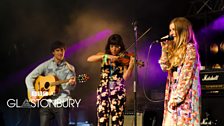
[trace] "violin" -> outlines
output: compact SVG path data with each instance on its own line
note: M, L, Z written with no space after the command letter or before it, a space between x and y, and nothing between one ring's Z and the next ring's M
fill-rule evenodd
M124 65L128 66L130 61L130 57L135 55L133 54L135 53L121 52L123 53L119 53L118 56L119 56L118 61L122 63ZM144 62L139 60L137 60L136 63L138 66L143 67L144 67Z

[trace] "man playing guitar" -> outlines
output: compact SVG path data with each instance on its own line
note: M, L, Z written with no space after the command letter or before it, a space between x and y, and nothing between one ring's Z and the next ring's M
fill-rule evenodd
M59 80L68 80L62 84L58 85L57 88L53 94L53 95L47 97L46 104L48 104L47 107L41 107L40 110L40 125L43 126L48 126L50 125L50 121L54 118L56 118L58 125L59 126L64 126L69 124L69 108L59 104L67 104L68 100L71 99L70 95L70 91L73 90L76 84L76 77L75 68L66 61L65 61L64 57L65 51L65 44L60 41L56 41L52 43L51 47L51 51L54 57L44 62L35 68L26 78L26 84L28 91L32 95L30 96L30 100L32 103L36 103L40 100L39 97L35 94L39 94L40 93L38 92L43 90L41 89L37 91L38 86L34 86L34 83L39 76L45 76L52 75ZM61 107L56 107L59 106Z

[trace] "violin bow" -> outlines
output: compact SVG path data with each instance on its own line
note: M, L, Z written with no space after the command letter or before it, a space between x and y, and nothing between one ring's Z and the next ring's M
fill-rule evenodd
M138 41L146 34L152 29L151 27L147 29L137 40ZM125 50L127 51L135 44L133 43Z

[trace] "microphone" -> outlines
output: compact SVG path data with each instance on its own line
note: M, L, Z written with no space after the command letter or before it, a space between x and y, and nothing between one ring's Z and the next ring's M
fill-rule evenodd
M171 35L167 35L155 41L155 43L157 43L168 40L173 40L175 38Z

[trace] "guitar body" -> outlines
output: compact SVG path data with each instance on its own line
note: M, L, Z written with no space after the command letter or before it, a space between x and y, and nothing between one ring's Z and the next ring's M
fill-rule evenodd
M36 80L34 84L34 87L36 92L32 92L28 91L28 98L30 102L32 98L32 96L37 96L38 98L36 99L41 99L46 96L50 96L56 93L57 91L57 86L53 85L50 84L53 83L57 81L56 77L52 75L47 75L49 76L39 76Z
M28 89L28 97L29 101L33 102L32 101L32 97L37 96L37 99L40 100L44 97L49 96L51 96L59 92L59 90L58 86L62 84L66 83L70 80L69 79L65 80L58 80L55 76L51 75L46 75L48 76L38 76L36 80L35 79L34 87L35 91L34 92L30 92ZM86 82L89 78L90 77L86 74L80 74L82 75L78 75L76 78L79 83L83 83Z

